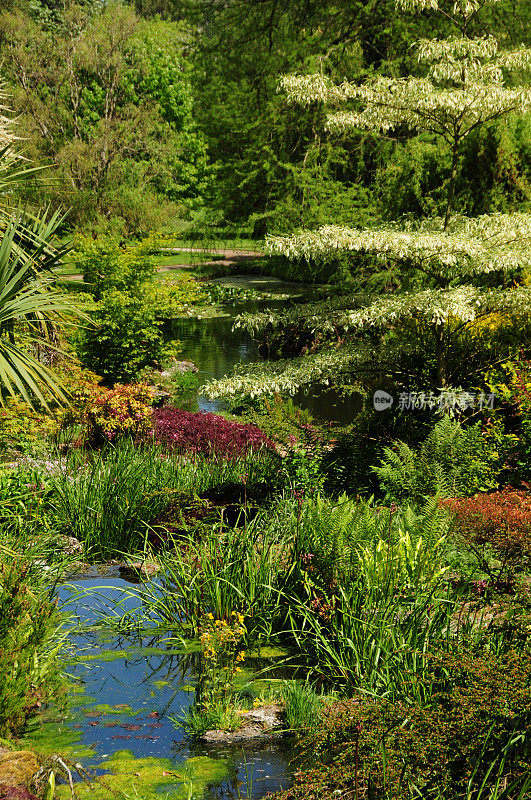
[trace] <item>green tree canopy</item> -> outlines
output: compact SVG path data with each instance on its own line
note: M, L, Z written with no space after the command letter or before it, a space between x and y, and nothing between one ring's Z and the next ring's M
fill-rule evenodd
M444 142L451 156L446 189L444 217L363 229L331 225L312 231L302 230L290 236L268 238L268 251L294 259L331 260L340 253L371 256L383 269L391 263L398 265L399 284L408 283L414 290L375 298L355 298L331 319L329 307L317 307L303 324L322 334L342 332L344 347L322 347L298 362L274 365L275 376L270 385L263 365L244 375L211 384L210 393L259 392L284 389L291 391L317 379L328 381L339 373L359 370L368 356L373 367L375 358L383 365L387 359L378 354L378 345L410 354L420 338L429 349L432 342L435 364L431 381L440 388L449 385L449 351L455 352L463 336L470 333L470 324L492 314L527 318L531 309L531 292L526 286L508 287L510 280L519 280L530 263L531 216L525 214L481 216L471 219L454 215L455 183L464 140L477 128L496 118L527 113L531 107L531 89L508 84L506 74L526 70L531 62L531 50L522 46L503 52L493 37L470 35L475 17L489 0L460 0L455 3L433 0L398 0L402 10L436 10L455 25L458 33L448 40L419 40L417 47L419 63L425 67L425 76L401 78L371 77L359 85L347 81L337 86L324 74L283 76L280 84L292 102L310 104L320 100L337 106L347 103L348 111L331 110L326 119L329 129L343 132L362 128L386 133L406 128L417 134L426 130ZM239 322L255 332L274 324L272 313L244 318ZM358 331L375 330L368 342L359 342ZM384 333L392 331L392 348ZM467 378L465 363L459 376Z
M200 205L209 179L205 144L195 125L187 61L182 54L191 35L184 24L140 19L131 8L118 2L106 4L82 4L67 2L52 25L47 25L18 9L0 14L0 34L5 74L12 90L14 107L19 116L20 135L27 138L29 155L51 159L58 169L53 184L43 188L52 198L72 207L71 222L87 225L114 218L125 233L149 229L164 219L164 215Z

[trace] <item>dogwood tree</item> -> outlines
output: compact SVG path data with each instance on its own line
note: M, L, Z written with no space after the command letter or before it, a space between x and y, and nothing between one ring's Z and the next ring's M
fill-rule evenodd
M272 369L262 364L210 385L210 394L257 393L286 390L292 392L300 386L318 380L332 382L338 374L358 371L363 363L378 356L374 346L364 347L356 333L367 329L400 331L401 326L432 342L436 356L435 383L440 389L448 385L447 354L460 335L479 320L494 315L528 315L531 311L531 290L517 284L523 271L531 265L531 214L499 214L468 218L455 214L455 185L463 142L479 126L510 114L527 114L531 107L531 88L509 83L510 76L530 69L531 49L522 46L512 51L501 50L494 36L475 37L470 32L477 14L494 0L397 0L397 6L405 11L442 13L454 26L455 35L445 41L423 39L416 44L421 77L393 78L378 76L359 84L346 81L339 86L323 74L282 76L280 86L291 102L305 105L319 101L331 106L327 119L327 130L338 134L361 129L388 134L407 128L413 135L427 132L440 138L448 148L449 163L444 216L366 229L330 225L313 231L302 230L286 237L270 237L267 241L268 252L290 258L326 262L346 253L367 254L387 265L391 263L420 275L422 287L419 291L346 301L341 309L322 306L300 315L299 322L315 331L342 330L345 347L330 349L322 348L298 360L276 362ZM255 334L279 323L273 312L241 317L237 323Z

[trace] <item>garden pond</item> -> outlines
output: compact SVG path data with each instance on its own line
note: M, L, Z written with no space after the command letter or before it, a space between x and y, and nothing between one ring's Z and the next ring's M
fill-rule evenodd
M251 741L236 745L200 745L189 739L179 721L194 699L195 664L198 648L165 631L146 634L122 624L127 633L117 632L101 623L110 618L133 621L139 605L131 584L119 577L117 569L103 576L95 572L75 579L58 589L59 602L68 615L70 628L67 647L71 650L65 669L72 683L71 695L65 708L46 709L37 714L27 731L23 745L49 755L59 753L71 767L74 776L99 777L96 792L85 781L78 781L75 793L80 797L157 799L164 798L168 800L260 798L291 783L290 745L279 741ZM252 678L251 670L274 660L257 656L242 674L242 682ZM58 798L70 797L69 787L65 784L58 787Z
M180 357L188 359L197 366L200 387L214 379L219 379L231 373L235 365L259 360L258 347L247 331L240 329L232 330L236 316L244 312L255 313L269 307L284 310L292 303L309 302L322 295L322 287L315 287L305 284L288 283L268 276L235 276L230 280L237 281L237 285L263 293L269 292L269 299L237 301L231 306L225 306L223 314L176 318L171 323L169 335L180 342L182 353ZM354 395L346 398L340 397L336 391L324 386L310 393L298 393L294 398L295 403L308 410L319 420L349 424L360 409L360 396ZM214 412L223 410L223 403L219 400L209 400L200 389L187 403L188 410Z

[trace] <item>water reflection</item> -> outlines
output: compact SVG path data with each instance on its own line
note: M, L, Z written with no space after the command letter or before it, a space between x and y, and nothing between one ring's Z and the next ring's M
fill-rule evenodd
M283 744L253 743L231 747L197 745L188 740L182 727L176 726L174 719L181 717L194 700L193 686L198 654L184 651L181 641L169 632L130 635L89 628L111 609L114 615L133 612L139 601L129 592L130 584L118 577L92 576L86 579L77 579L58 590L61 606L76 623L76 632L70 639L74 659L68 666L68 673L83 686L84 692L76 704L70 725L81 734L83 744L93 750L96 756L84 765L92 767L119 750L128 749L138 758L150 756L172 759L176 765L194 755L207 755L212 758L227 759L231 765L230 778L209 788L206 797L210 800L232 800L239 797L259 800L269 792L288 787L291 782L288 750ZM96 774L104 774L103 768L96 767Z
M200 319L192 318L182 318L173 320L168 333L171 338L178 339L182 347L182 358L191 360L198 367L201 386L213 379L219 379L231 373L236 364L253 362L259 360L258 347L246 331L240 329L232 330L235 316L245 311L253 312L263 308L281 304L268 301L262 301L236 305L230 309L227 316ZM349 424L360 410L363 401L359 395L341 397L337 391L322 385L307 393L301 391L295 395L294 402L310 411L315 418L325 421L331 420L343 424ZM224 410L223 400L210 400L199 389L198 394L185 404L188 410L213 412ZM282 305L286 306L286 301L282 301Z

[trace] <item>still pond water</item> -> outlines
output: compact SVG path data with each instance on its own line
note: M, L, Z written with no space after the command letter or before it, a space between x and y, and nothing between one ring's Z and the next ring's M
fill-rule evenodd
M72 655L67 671L76 689L73 699L61 713L47 711L35 720L27 735L26 744L50 753L59 753L104 780L95 790L99 800L115 796L140 800L163 798L167 800L234 800L241 797L259 800L268 793L291 785L290 746L280 742L248 743L229 746L193 744L187 737L178 720L194 700L195 662L196 652L168 632L145 635L121 635L92 629L106 615L122 616L138 607L139 600L131 595L132 585L114 574L104 577L93 573L60 588L58 594L61 605L76 625L76 633L69 639ZM81 782L76 787L80 797L95 797ZM59 798L68 797L68 788L64 786L59 789Z
M194 653L168 632L148 636L111 634L93 630L93 626L107 614L133 614L139 600L131 595L131 585L115 574L103 576L94 573L60 588L58 595L63 607L78 620L78 632L70 638L72 657L69 673L78 691L61 716L44 712L28 733L27 744L41 747L42 752L61 753L105 782L95 790L100 800L117 796L139 800L200 800L262 799L270 792L290 786L293 777L289 745L277 743L251 743L230 747L197 746L187 738L179 720L194 700ZM258 291L274 291L274 299L234 304L225 316L177 319L173 321L170 336L181 341L182 356L197 365L201 385L230 373L237 363L258 361L257 345L244 330L232 330L235 316L244 311L256 311L269 306L286 308L290 303L313 299L311 288L264 279L248 279L248 285ZM295 402L310 410L317 419L348 423L359 410L356 400L343 400L325 387L311 394L295 396ZM211 401L199 390L189 403L192 410L218 411L223 407L219 401ZM59 799L69 796L68 786L59 787ZM77 790L83 798L85 785L78 783ZM94 797L87 788L87 797Z
M267 300L240 302L225 309L226 315L200 318L180 318L172 321L170 336L181 343L182 353L179 358L190 359L197 367L201 386L213 379L219 379L231 373L236 364L259 361L257 344L246 331L240 329L232 330L236 316L244 312L254 313L266 308L287 309L291 304L314 300L320 291L306 285L282 282L272 278L247 278L243 285L261 292L272 291L272 298ZM360 409L360 399L356 396L347 399L341 398L334 391L324 386L307 394L299 393L293 398L295 403L309 410L316 419L326 421L331 420L344 424L349 424ZM222 401L208 399L200 390L189 406L190 410L218 411L223 409Z

